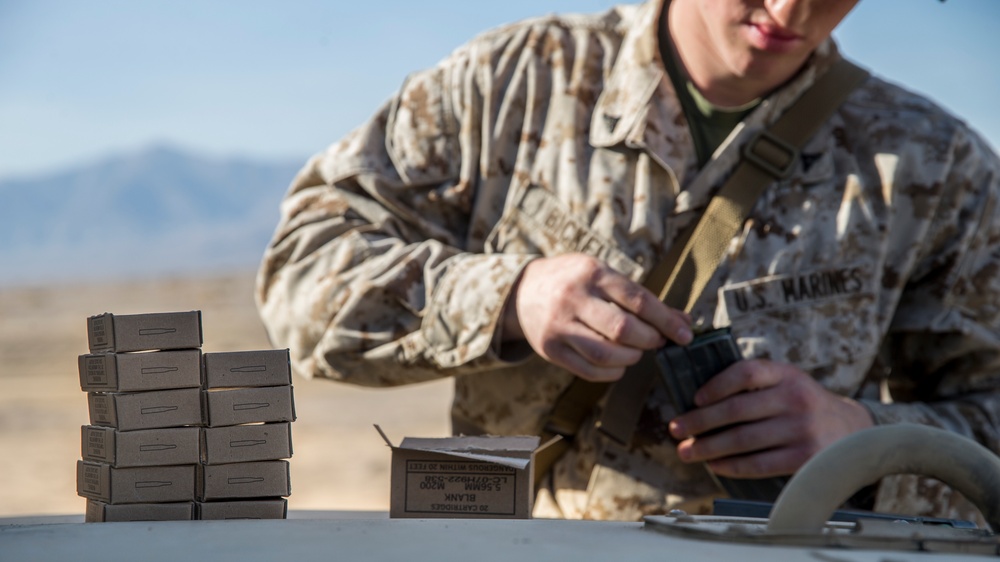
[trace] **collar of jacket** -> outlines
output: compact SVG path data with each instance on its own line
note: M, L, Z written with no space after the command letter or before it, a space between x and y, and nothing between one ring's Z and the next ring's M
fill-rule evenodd
M596 147L607 147L620 144L628 139L641 141L649 104L653 94L664 81L665 73L658 51L657 28L661 11L665 5L665 0L652 0L643 5L636 13L635 19L628 27L618 56L608 80L595 108L591 125L591 143ZM681 111L678 102L676 110Z
M597 102L591 124L590 142L595 147L627 146L645 151L677 180L677 190L683 189L674 212L680 212L706 204L713 186L731 171L740 159L739 150L728 150L733 146L741 146L752 136L775 121L840 55L833 40L829 39L818 47L803 70L784 85L769 95L733 132L703 169L692 178L684 178L684 171L694 163L695 156L689 130L676 124L684 122L683 112L670 80L666 76L659 53L657 31L662 10L667 8L668 0L650 0L641 7L626 32L622 47L603 92Z

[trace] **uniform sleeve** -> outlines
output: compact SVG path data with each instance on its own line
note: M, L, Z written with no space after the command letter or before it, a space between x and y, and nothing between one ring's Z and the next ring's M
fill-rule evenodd
M925 240L927 249L911 274L883 347L884 361L889 368L887 383L893 397L893 403L866 402L877 424L909 422L936 426L972 438L1000 454L1000 204L1000 167L996 154L975 134L961 126L948 149L951 164L941 185L921 186L928 190L940 190L941 197Z
M510 287L532 256L491 254L466 247L471 214L476 197L475 104L468 102L473 75L467 54L458 52L436 68L409 77L398 94L367 123L310 160L294 180L281 207L281 219L258 272L256 301L273 346L290 348L293 369L301 375L326 377L369 386L399 385L488 369L501 362L492 348L496 327Z

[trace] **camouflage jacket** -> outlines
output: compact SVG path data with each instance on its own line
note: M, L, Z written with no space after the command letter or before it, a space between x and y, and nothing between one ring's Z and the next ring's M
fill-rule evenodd
M580 251L599 257L633 279L642 280L732 170L747 139L781 114L839 55L832 41L822 44L803 71L761 103L730 136L708 164L699 169L683 113L659 57L656 29L662 0L591 16L553 16L515 24L483 34L431 69L414 74L371 120L310 160L295 179L282 206L282 218L259 271L257 302L274 345L288 348L297 373L372 386L400 385L453 376L455 426L497 434L532 434L572 376L529 353L508 353L498 347L497 323L511 286L526 263L538 256ZM793 175L767 189L692 314L698 326L731 326L745 356L795 363L833 391L864 400L878 423L915 422L947 428L1000 451L1000 217L997 206L1000 164L991 149L968 127L925 99L872 76L807 142ZM556 466L536 506L538 515L631 519L719 494L702 467L681 464L665 427L675 414L658 387L646 405L632 449L612 477L589 484L596 440L587 424L570 452ZM931 514L955 514L960 498L916 480L897 479L880 489L880 508Z

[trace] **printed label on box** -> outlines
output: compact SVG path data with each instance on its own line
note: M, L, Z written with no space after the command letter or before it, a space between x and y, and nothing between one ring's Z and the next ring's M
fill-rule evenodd
M87 426L83 426L82 430L83 452L84 459L111 463L113 462L114 442L114 431L107 428Z
M109 473L105 468L100 465L85 463L78 461L78 494L96 499L109 499L108 491L109 487L108 477Z
M89 343L91 350L110 348L114 348L114 344L110 339L112 332L110 324L111 320L110 315L101 315L88 318L88 329Z
M98 394L90 393L88 397L90 420L92 424L115 426L117 422L117 418L112 397L105 394Z
M85 374L85 386L90 387L106 387L113 386L108 376L108 371L106 364L109 356L93 355L80 356Z
M537 436L462 436L443 438L406 438L396 447L381 429L376 425L377 430L392 451L391 468L390 517L427 518L531 518L533 498L533 471L532 460L539 441Z
M464 462L434 462L410 459L406 464L406 502L405 511L410 514L433 513L458 513L507 516L514 516L517 496L516 470L511 467L488 463Z

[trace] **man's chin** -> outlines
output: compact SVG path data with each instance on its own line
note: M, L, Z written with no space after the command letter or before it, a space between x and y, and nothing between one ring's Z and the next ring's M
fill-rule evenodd
M738 79L764 86L767 91L779 86L794 76L807 60L809 56L793 55L756 51L748 55L733 68L734 75Z

